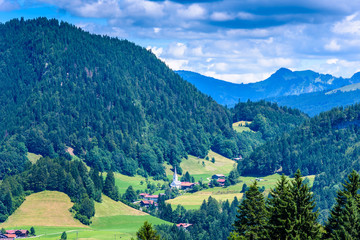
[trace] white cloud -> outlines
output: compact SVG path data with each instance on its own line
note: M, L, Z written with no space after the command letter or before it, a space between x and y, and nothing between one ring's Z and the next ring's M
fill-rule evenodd
M188 69L187 66L189 62L188 60L180 59L161 59L165 61L165 62L171 69L176 70L182 70L187 69L185 70L190 70L192 69Z
M188 7L184 7L179 9L178 11L178 15L179 17L183 17L187 19L202 19L204 18L206 14L206 10L204 8L197 4L193 4Z
M151 50L151 52L155 54L158 58L160 58L163 52L163 48L159 47L160 48L148 46L147 49L147 50Z
M0 0L0 11L10 11L16 9L18 9L20 6L18 2L16 1Z
M354 14L349 16L340 22L335 23L332 30L336 33L339 34L354 34L359 35L360 33L360 20L358 15L360 14L356 13Z
M331 65L332 64L338 64L336 63L340 60L336 58L333 58L331 59L326 60L326 63Z
M187 48L187 46L185 44L181 43L178 43L170 45L168 51L167 49L167 53L173 57L178 58L179 58L183 57L185 52Z
M225 12L215 12L211 14L210 18L215 21L226 21L234 19L234 16L231 15Z
M334 40L334 39L330 41L331 42L325 45L325 49L331 51L338 51L342 48L341 47L337 42L337 40Z

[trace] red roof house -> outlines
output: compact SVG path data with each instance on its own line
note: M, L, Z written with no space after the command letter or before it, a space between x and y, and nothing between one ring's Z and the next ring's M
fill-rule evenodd
M186 229L194 224L184 223L180 223L176 225L179 229L180 228Z

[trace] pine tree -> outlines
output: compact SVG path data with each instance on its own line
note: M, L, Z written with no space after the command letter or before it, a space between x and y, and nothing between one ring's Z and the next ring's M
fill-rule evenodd
M265 200L263 194L259 190L256 180L245 193L244 199L242 201L239 206L238 213L236 220L234 224L235 232L247 239L265 239L266 233L267 216L267 212L265 206ZM233 233L232 236L236 236L236 233Z
M334 207L331 211L330 216L326 225L325 228L326 231L325 238L344 239L359 239L360 235L360 214L359 210L360 202L360 197L358 191L360 188L360 177L358 173L353 170L343 185L343 189L337 193L336 203Z
M267 209L269 213L269 217L268 232L270 239L289 239L289 233L293 227L293 219L289 210L289 206L291 205L291 196L289 182L285 176L283 174L274 189L270 190L270 196L267 202Z
M137 196L132 186L130 185L127 189L123 197L123 198L129 202L134 202L137 198Z
M66 240L67 239L67 235L65 231L64 231L61 236L61 240Z
M107 174L103 188L103 193L112 199L116 201L119 200L119 195L117 187L115 185L115 179L113 171L109 171Z
M156 230L153 229L151 224L146 221L145 220L144 224L139 230L136 234L138 240L160 240L160 239L159 235L158 235Z
M317 220L318 214L317 210L314 212L316 205L309 187L303 183L302 176L300 170L298 169L292 181L292 185L290 188L291 203L289 206L289 212L293 226L293 228L289 231L290 239L318 239L320 235L320 227L316 220Z
M30 234L31 236L35 236L35 230L33 226L30 228Z

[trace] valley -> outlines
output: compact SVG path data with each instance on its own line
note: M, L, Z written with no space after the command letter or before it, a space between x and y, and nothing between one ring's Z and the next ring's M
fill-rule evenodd
M257 234L276 239L287 239L289 233L293 239L358 239L360 230L360 175L360 135L359 72L348 79L310 71L297 71L281 68L264 81L248 84L226 83L191 72L181 71L176 73L150 49L114 37L92 34L77 26L62 21L40 17L36 19L16 19L0 24L0 146L0 218L1 238L16 231L3 231L35 227L36 239L66 239L65 234L70 239L141 239L136 234L153 229L166 240L201 240L256 238ZM245 222L248 216L258 222L255 228ZM351 232L352 226L359 231Z

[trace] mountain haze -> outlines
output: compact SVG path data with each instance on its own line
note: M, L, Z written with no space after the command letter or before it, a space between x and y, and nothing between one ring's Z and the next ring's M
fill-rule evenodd
M264 99L275 102L285 106L298 108L303 111L311 115L315 115L323 111L329 110L333 107L339 106L338 101L331 100L331 97L321 96L326 92L352 84L359 83L360 79L359 74L355 74L350 78L338 78L328 74L320 74L309 70L305 71L292 71L285 68L281 68L267 79L259 82L246 84L235 84L200 75L196 73L185 71L176 71L179 75L199 88L199 90L213 97L219 103L224 105L233 106L239 101L245 101L249 99L253 101ZM310 105L303 105L297 100L291 101L298 98L299 95L301 99L306 99L307 95L312 99L307 101ZM345 96L343 101L345 106L354 103L351 98ZM328 108L321 108L321 104L320 99L330 103Z

